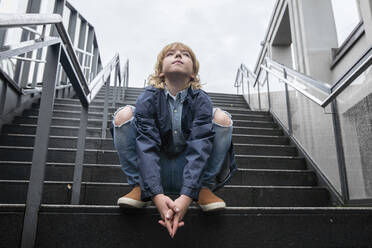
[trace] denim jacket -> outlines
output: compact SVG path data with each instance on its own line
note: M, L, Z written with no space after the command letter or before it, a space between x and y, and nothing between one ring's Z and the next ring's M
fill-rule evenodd
M140 173L141 198L145 201L158 194L164 193L161 182L159 160L159 154L161 150L170 157L178 155L172 152L173 141L171 117L165 95L163 89L159 89L149 85L142 94L137 98L135 114L137 129L136 147L137 151L137 163ZM202 90L193 90L190 86L187 91L187 96L183 103L181 124L183 135L186 141L186 164L184 169L183 184L180 194L184 194L197 201L201 185L199 181L202 171L207 162L212 150L214 136L214 132L212 126L212 104L208 95ZM232 142L222 170L217 177L217 182L216 187L212 190L216 190L227 183L237 168L234 156L235 155Z

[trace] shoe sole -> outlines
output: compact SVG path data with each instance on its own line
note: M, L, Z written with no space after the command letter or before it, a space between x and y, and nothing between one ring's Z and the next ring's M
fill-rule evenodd
M217 202L213 203L205 205L199 205L202 210L202 211L207 212L213 211L222 210L226 208L226 206L225 202Z
M135 200L130 198L124 197L118 199L117 203L120 207L129 208L141 208L145 206L146 204L146 202L140 201Z

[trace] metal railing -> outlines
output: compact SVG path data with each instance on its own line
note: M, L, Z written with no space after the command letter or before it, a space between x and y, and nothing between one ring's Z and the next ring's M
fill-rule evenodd
M331 114L335 148L337 155L337 161L339 174L339 178L341 185L341 196L330 182L327 183L331 188L340 202L345 203L350 202L349 190L346 172L344 148L338 110L336 102L337 97L361 75L365 71L371 66L372 62L372 46L359 60L352 68L345 73L343 77L332 86L326 83L316 80L274 61L266 56L264 64L261 64L257 75L253 74L243 63L238 69L234 85L239 93L240 88L245 99L251 108L270 111L277 121L281 123L287 133L304 152L306 156L321 174L323 172L311 158L313 154L307 154L306 149L302 149L300 144L293 135L291 107L296 107L298 112L306 109L298 109L301 105L292 106L289 101L289 87L294 90L290 92L297 92L304 96L319 107L323 109L324 114ZM278 92L278 89L272 89L274 81L270 81L274 78L282 85L281 91L284 92L282 101L285 101L285 108L281 117L277 112L276 108L271 101L273 99L272 95ZM330 107L331 111L325 111ZM284 117L284 112L288 114ZM322 139L318 142L324 142Z
M71 204L79 204L82 176L85 141L88 121L88 110L90 104L103 86L106 86L106 96L105 98L102 129L102 138L106 137L107 120L109 99L108 96L111 76L114 70L115 87L114 85L115 96L113 101L113 105L124 95L125 89L128 85L128 72L129 62L127 61L121 73L119 55L115 55L108 65L89 83L84 72L75 51L76 51L63 24L61 15L52 14L48 15L38 14L0 14L0 28L7 28L20 27L24 29L29 30L28 26L33 26L42 25L44 30L47 25L53 25L56 29L59 37L45 37L45 35L38 39L26 41L13 45L2 47L0 51L0 60L10 59L26 53L41 49L47 48L47 55L43 77L42 92L32 162L27 196L22 238L22 247L33 247L35 242L38 214L42 199L49 136L53 111L54 98L59 64L61 64L73 88L81 103L82 107L79 132L75 162L72 193L71 200Z

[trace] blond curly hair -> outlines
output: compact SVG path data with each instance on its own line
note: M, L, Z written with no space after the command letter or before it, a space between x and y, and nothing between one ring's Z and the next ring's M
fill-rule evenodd
M200 79L198 74L199 70L199 62L191 48L184 44L180 42L173 42L173 43L166 45L160 52L157 57L157 60L154 67L154 73L149 75L148 80L148 85L151 85L155 87L155 88L159 88L164 89L165 87L165 83L164 76L159 76L162 72L163 63L163 59L164 59L166 54L169 50L176 49L180 49L188 51L191 57L193 64L193 74L190 81L189 81L187 85L185 85L185 88L187 88L191 85L193 89L200 89L201 87Z

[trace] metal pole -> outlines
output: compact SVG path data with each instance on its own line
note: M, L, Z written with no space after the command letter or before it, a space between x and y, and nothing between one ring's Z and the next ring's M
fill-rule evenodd
M107 80L105 84L105 90L106 88L105 94L104 109L103 114L102 131L102 137L103 139L106 138L107 121L108 109L109 91L110 89L109 84L110 86L110 81L111 75L110 75Z
M112 97L113 99L112 103L112 107L115 107L116 102L117 98L116 100L117 88L117 66L115 66L114 79L113 95Z
M266 70L266 78L267 82L266 80L267 86L268 96L268 100L269 112L271 109L271 104L270 95L269 80L269 74Z
M259 109L262 110L261 105L260 89L260 82L261 81L257 80L257 89L258 93L257 91L258 97ZM259 76L260 75L256 76L259 77Z
M348 183L346 169L345 158L343 144L341 129L340 120L339 120L337 104L335 99L331 104L333 125L335 140L336 147L337 157L339 168L339 173L341 185L341 188L342 198L345 204L346 202L350 200L350 197Z
M80 200L81 185L83 169L84 159L84 151L85 147L86 133L88 122L88 116L89 108L87 107L82 106L81 116L80 120L79 135L77 143L77 151L76 153L75 164L73 182L72 195L71 200L71 204L76 205L78 205Z
M42 199L43 188L47 155L49 138L50 127L53 113L53 105L55 94L55 88L57 69L60 56L60 49L61 51L60 43L52 46L48 48L47 59L48 62L45 66L43 82L44 82L39 112L38 123L35 140L30 177L27 196L21 245L22 248L30 248L34 247L36 236L38 218L38 214Z
M287 110L288 127L288 131L289 135L292 135L292 123L290 109L290 103L288 90L288 86L285 82L285 94ZM284 78L287 79L287 74L285 70L283 71L284 75Z

